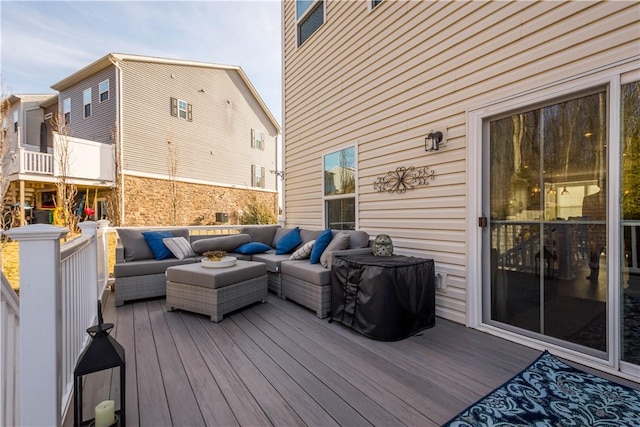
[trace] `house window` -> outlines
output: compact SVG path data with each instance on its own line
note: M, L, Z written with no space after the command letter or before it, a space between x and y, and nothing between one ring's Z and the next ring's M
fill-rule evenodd
M327 154L324 157L323 167L324 175L324 193L325 225L327 228L344 230L355 229L356 221L355 202L356 170L355 147L352 146L338 151Z
M192 105L184 101L177 98L170 98L171 102L171 116L178 117L184 119L190 122L192 121Z
M91 116L91 98L92 92L91 88L89 88L83 91L83 110L84 118L87 118Z
M264 132L261 131L256 129L252 129L252 134L251 147L256 149L263 150L264 152L265 146L265 136Z
M63 108L64 124L69 126L70 122L71 102L70 98L65 98L63 101Z
M13 112L13 116L14 132L17 133L18 131L18 119L19 115L17 110Z
M103 102L108 100L109 98L109 81L108 79L99 83L99 102Z
M371 2L371 6L372 10L374 8L382 2L384 0L372 0Z
M257 165L252 165L252 187L263 188L265 188L265 168L261 166Z
M296 16L298 21L297 25L298 35L298 46L300 46L324 23L325 15L325 0L296 0Z

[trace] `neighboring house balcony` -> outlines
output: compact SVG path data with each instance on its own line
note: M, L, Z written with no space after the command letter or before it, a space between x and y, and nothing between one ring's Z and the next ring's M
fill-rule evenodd
M54 146L51 153L44 153L36 151L36 147L30 148L20 147L11 160L12 167L10 172L11 180L28 181L53 182L60 176L65 176L70 183L87 185L108 183L114 181L114 167L115 161L113 145L72 137L61 137L55 133L54 138Z

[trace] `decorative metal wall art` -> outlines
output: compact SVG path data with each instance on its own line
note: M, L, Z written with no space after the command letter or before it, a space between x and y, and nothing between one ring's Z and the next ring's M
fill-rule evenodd
M391 193L403 193L414 188L428 185L430 180L435 180L435 172L428 166L420 167L416 168L412 166L408 167L400 166L393 171L389 171L385 176L378 177L374 183L374 188L379 192L388 191Z

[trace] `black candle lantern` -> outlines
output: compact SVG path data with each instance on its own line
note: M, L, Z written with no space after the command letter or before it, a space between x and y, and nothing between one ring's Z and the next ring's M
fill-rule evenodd
M87 333L92 337L87 347L80 356L74 371L74 427L97 424L95 419L84 421L83 416L83 391L83 376L100 371L118 367L120 372L120 411L114 411L115 416L113 425L126 426L125 409L125 355L124 348L108 333L115 326L111 323L103 324L101 304L98 300L98 324L87 329Z

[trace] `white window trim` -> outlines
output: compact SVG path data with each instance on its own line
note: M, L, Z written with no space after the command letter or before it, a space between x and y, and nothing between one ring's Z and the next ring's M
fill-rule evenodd
M90 88L86 88L88 89L83 90L83 118L87 118L91 117L93 112L92 103L92 89ZM86 106L89 105L90 108L88 116L86 113ZM86 102L85 96L88 92L89 96L89 102Z
M187 102L180 99L178 99L178 117L182 119L186 120L188 116L188 104ZM185 109L181 108L181 104L184 104ZM184 112L184 117L182 117L181 112Z
M347 198L352 198L351 194L353 194L355 206L354 213L355 229L359 230L359 200L358 181L359 183L358 143L353 144L348 144L335 147L322 153L321 158L321 178L322 186L321 184L322 205L321 209L322 213L322 226L325 227L327 223L326 201ZM355 189L354 193L335 195L325 195L324 181L325 183L324 174L324 166L325 156L334 153L347 149L352 147L354 148L354 169Z
M262 188L262 189L266 188L266 168L260 165L256 164L252 164L252 169L251 186L255 188Z
M624 78L626 73L638 76L638 63L616 63L609 67L596 69L585 73L467 110L467 132L468 138L466 152L468 161L467 216L467 264L468 276L466 320L467 326L526 345L542 349L552 349L558 356L618 375L627 373L626 364L620 361L619 330L618 319L614 318L619 311L619 286L609 286L607 298L612 309L608 309L607 325L612 325L614 342L606 360L582 354L560 346L530 338L483 323L482 318L483 291L482 286L482 259L478 255L482 249L482 231L477 223L478 217L482 215L482 180L483 166L482 161L483 122L489 118L515 110L532 107L565 96L569 96L603 86L607 86L608 122L608 141L610 153L620 153L620 107L621 85L628 81ZM620 159L618 155L610 155L608 161L609 187L607 193L612 196L607 213L608 218L620 218L619 204L619 192L614 189L620 179ZM614 242L619 224L617 220L608 221L607 228L608 241L607 248L611 248L611 256L607 257L607 269L611 278L620 278L620 267L617 262L620 258L620 248Z
M299 48L303 46L320 28L326 24L327 18L327 0L314 0L313 2L305 11L300 17L296 19L295 27L296 29L296 47ZM303 42L299 44L300 36L300 23L304 21L316 6L319 2L323 2L323 22L307 39ZM297 4L294 5L296 9L294 12L297 17Z
M106 79L99 83L99 92L98 101L99 103L108 101L110 98L110 83L109 79ZM101 91L100 86L105 83L106 83L107 87L106 90L102 90ZM103 102L102 98L103 93L107 93L107 97Z
M266 146L266 136L265 132L262 131L257 129L252 129L252 133L251 148L258 149L262 151L264 151ZM257 138L257 135L261 135L260 139Z

